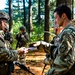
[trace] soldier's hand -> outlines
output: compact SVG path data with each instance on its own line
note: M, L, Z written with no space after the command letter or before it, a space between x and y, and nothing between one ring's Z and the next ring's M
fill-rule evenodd
M24 35L21 35L21 38L24 38Z
M38 47L40 45L40 41L36 42L34 42L29 44L29 47Z
M28 52L28 50L24 47L22 47L18 49L19 56L20 55L21 55Z
M41 41L38 41L34 44L32 45L35 47L37 47L41 45Z
M41 45L46 46L53 45L44 41L39 41L35 43L34 46L36 46L36 47Z
M31 43L30 42L29 47L37 47L38 50L41 44L40 43L40 41L38 41L36 42Z

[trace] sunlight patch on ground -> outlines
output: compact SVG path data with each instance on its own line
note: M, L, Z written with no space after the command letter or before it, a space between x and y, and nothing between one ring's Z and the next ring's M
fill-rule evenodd
M42 60L46 59L45 58L45 56L41 56L35 57L37 56L33 56L27 57L26 55L26 60L37 60L35 61L39 60L37 61Z

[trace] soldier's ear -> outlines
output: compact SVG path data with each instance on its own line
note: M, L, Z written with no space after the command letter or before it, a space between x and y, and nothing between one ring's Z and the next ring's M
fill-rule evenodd
M65 13L63 13L62 16L63 20L64 19L67 17Z

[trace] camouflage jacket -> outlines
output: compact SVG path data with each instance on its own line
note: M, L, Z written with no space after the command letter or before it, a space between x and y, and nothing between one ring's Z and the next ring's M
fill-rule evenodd
M19 33L16 35L16 39L18 42L17 43L17 47L21 47L25 46L28 41L29 41L29 36L27 32L23 32L25 33Z
M63 30L58 36L55 41L56 48L54 49L52 53L53 59L53 63L49 70L46 74L47 75L65 75L71 68L74 64L75 60L75 49L74 51L75 47L75 30L74 26L70 24L71 25L69 25L63 29Z
M4 39L10 42L10 45L13 41L13 37L12 33L8 31L8 32L4 34Z
M3 37L2 38L0 34L0 62L11 62L17 60L18 56L18 54L17 50L9 50L6 46L5 41Z

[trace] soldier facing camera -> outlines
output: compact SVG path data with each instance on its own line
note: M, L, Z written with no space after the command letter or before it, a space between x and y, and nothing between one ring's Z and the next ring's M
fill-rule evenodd
M17 49L19 50L12 50L8 48L7 48L6 44L7 45L4 39L3 34L0 34L0 75L10 75L11 74L10 67L9 67L11 63L12 62L17 60L18 59L18 55L24 54L24 49L22 48ZM7 26L7 22L9 21L9 15L6 13L0 10L0 31L4 31L6 26Z
M20 31L17 35L16 33L16 37L17 43L16 48L19 47L25 47L27 44L29 40L29 36L27 32L26 31L26 27L25 26L21 26L19 29Z
M16 48L25 47L26 47L29 40L29 36L27 32L26 31L26 27L24 26L22 26L19 28L20 32L16 35L17 45L16 43ZM19 61L25 65L26 64L25 60L26 54L24 55L20 55L19 57Z

